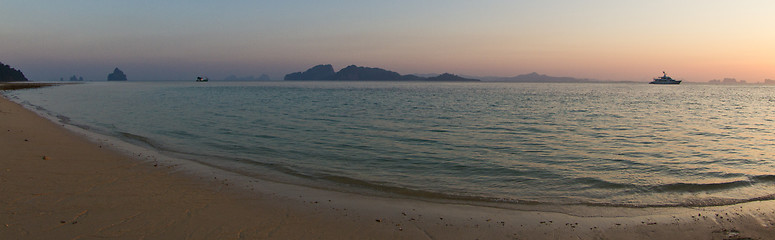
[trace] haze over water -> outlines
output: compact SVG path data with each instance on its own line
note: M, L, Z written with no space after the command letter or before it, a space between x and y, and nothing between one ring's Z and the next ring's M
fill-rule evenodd
M701 85L657 86L645 84L586 84L351 82L173 83L89 83L6 93L21 102L44 109L46 113L90 130L161 150L178 157L206 163L250 176L338 190L392 196L493 203L534 203L651 206L696 206L726 204L772 197L775 180L775 133L774 87Z

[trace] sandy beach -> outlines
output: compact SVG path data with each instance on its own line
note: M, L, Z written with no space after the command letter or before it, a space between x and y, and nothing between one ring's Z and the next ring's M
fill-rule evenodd
M160 154L137 148L118 148L115 141L108 138L91 138L44 118L4 97L0 97L0 223L0 239L352 239L772 239L775 234L775 201L761 201L725 206L681 208L634 208L571 206L517 206L512 209L476 206L458 203L438 203L421 200L377 197L323 190L259 180L180 160L171 160Z

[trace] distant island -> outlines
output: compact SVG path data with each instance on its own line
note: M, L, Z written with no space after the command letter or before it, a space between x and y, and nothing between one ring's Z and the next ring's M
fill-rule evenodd
M442 74L435 77L422 77L414 75L402 75L398 73L380 68L364 67L353 65L344 68L336 72L331 64L321 64L313 67L303 72L296 72L285 75L284 80L289 81L298 81L302 80L309 81L481 81L477 79L464 78L453 74L447 73Z
M263 74L258 77L252 76L239 77L235 75L229 75L222 80L227 81L270 81L272 80L269 75L265 74Z
M556 77L540 74L534 72L532 73L519 75L512 77L490 77L482 78L486 81L507 82L518 82L541 83L575 83L598 82L590 79L581 79L570 77Z
M69 78L69 81L84 81L84 78L81 76L79 77L75 75L74 75ZM63 78L60 78L60 81L64 81Z
M0 82L16 82L29 81L20 70L18 70L0 62Z
M113 73L108 74L107 79L107 81L127 81L127 76L124 74L125 73L118 68L115 68L113 72Z
M427 81L442 81L451 82L476 81L482 81L478 79L466 78L456 75L448 73L444 73L440 75L435 77L429 77L424 80Z
M732 84L763 84L770 85L775 84L775 80L771 79L764 79L763 82L749 82L745 80L738 80L735 78L723 78L723 80L716 79L710 80L709 79L708 83L713 84L723 84L727 85Z

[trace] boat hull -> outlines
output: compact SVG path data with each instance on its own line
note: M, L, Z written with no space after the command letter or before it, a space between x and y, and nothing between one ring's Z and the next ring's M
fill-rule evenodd
M659 82L653 81L648 84L654 84L671 85L676 85L681 83L681 81L665 82Z

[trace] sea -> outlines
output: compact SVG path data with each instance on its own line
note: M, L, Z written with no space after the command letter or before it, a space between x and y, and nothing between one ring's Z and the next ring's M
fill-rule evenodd
M717 85L705 84L651 85L644 83L507 83L485 82L446 83L430 82L216 82L197 83L192 81L131 82L97 82L4 92L7 97L57 121L153 150L187 161L193 161L254 178L338 191L401 198L417 198L429 201L460 201L472 204L582 205L631 207L712 206L775 199L775 85Z

